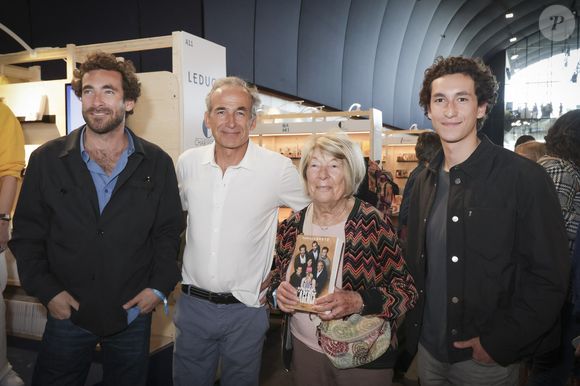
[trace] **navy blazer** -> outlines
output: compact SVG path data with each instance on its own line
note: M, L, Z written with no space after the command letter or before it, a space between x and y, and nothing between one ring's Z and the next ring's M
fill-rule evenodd
M157 146L138 137L129 130L134 140L135 150L119 177L109 202L100 215L97 195L90 173L80 154L80 128L67 136L55 139L38 148L31 155L15 212L13 236L9 245L16 258L21 284L28 293L38 298L46 306L53 297L65 289L80 303L79 310L72 313L71 319L76 325L102 336L114 334L127 326L127 315L122 306L145 288L156 288L168 296L180 278L177 262L180 232L183 228L183 218L174 166L171 158Z

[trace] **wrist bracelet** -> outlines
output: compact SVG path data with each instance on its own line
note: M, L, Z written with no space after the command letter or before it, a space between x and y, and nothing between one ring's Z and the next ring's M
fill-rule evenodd
M156 296L162 300L164 305L164 311L167 316L168 314L168 304L167 297L160 291L156 289L152 289L152 290Z

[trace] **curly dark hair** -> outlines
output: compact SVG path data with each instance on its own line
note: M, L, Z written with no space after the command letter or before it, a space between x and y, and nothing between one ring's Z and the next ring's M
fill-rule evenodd
M558 118L548 131L545 137L547 153L548 155L570 161L580 168L580 109L576 109L568 112Z
M419 97L419 104L424 109L424 113L427 117L431 99L431 90L432 82L436 79L448 75L459 73L466 75L472 78L475 84L475 91L479 107L487 102L486 115L478 120L477 128L480 129L487 116L497 101L498 91L498 84L495 77L488 66L479 58L468 58L460 56L443 58L439 55L431 66L425 70L425 75Z
M431 162L431 161L442 147L440 139L438 134L434 132L425 132L418 135L417 142L415 148L415 153L417 157L420 162Z
M79 68L74 70L73 74L72 87L76 95L80 98L82 93L82 79L85 74L94 70L103 70L116 71L120 73L122 77L123 93L124 100L128 100L136 102L141 93L141 85L135 74L135 67L130 60L119 61L114 55L98 51L87 56L86 60L81 64ZM132 110L126 114L133 114Z

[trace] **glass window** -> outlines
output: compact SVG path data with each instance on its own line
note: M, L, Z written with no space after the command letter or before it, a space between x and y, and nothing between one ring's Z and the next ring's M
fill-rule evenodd
M559 116L571 110L580 108L580 83L578 83L578 72L580 71L579 28L566 40L558 42L547 39L539 32L532 35L509 47L506 52L504 147L513 149L515 142L520 135L528 134L534 136L536 140L543 141L548 129Z

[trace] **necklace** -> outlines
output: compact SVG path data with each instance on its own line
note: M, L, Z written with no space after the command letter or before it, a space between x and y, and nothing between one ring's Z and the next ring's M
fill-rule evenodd
M337 215L333 216L330 220L326 221L330 225L322 225L318 223L320 222L314 219L313 218L313 223L317 225L323 230L325 231L329 229L329 227L336 224L335 220L337 219L341 219L347 208L350 199L346 199L344 205L342 209Z

